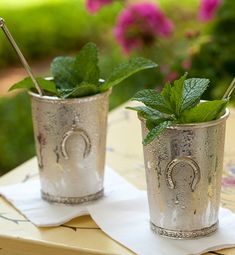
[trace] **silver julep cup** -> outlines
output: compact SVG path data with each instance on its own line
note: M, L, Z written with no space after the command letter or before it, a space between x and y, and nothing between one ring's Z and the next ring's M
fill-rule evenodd
M56 97L46 96L41 97L37 94L30 92L32 109L34 132L41 186L41 195L43 199L52 202L71 204L76 204L96 199L103 195L103 184L105 161L106 133L108 108L108 100L111 90L103 93L81 98L67 99L61 99Z
M150 222L151 228L154 232L166 237L178 239L193 239L208 235L217 230L218 224L218 213L220 202L221 181L223 166L224 145L226 121L230 112L227 109L224 115L220 119L208 122L189 124L181 124L170 127L150 144L143 147L144 153L145 166L150 217ZM144 138L148 132L144 121L141 117L142 133Z

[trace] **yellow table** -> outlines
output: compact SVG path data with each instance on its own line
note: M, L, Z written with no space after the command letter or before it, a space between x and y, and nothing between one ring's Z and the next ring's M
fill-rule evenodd
M129 255L130 254L135 254L124 247L104 234L89 216L85 216L77 218L59 227L41 228L36 227L26 219L6 201L0 197L0 255L48 255L109 254ZM130 111L121 106L109 114L109 118L107 148L107 164L117 171L129 181L141 189L145 189L145 181L144 166L142 152L140 125L135 112ZM0 185L7 185L20 182L38 177L36 159L34 158L0 178ZM235 135L233 131L235 124L235 110L233 110L227 124L226 142L225 163L225 169L235 164ZM222 205L235 211L235 188L225 188L222 194ZM207 254L222 254L230 255L235 254L235 249L227 249Z

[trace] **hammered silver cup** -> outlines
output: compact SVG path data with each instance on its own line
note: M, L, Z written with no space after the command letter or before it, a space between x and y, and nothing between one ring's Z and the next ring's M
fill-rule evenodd
M41 197L47 201L68 204L76 204L96 199L103 195L103 183L105 162L106 134L108 107L108 100L111 90L103 93L81 98L69 99L60 99L56 97L47 96L43 96L30 92L32 109L33 124L41 186Z
M191 124L181 124L170 127L149 145L143 147L144 153L146 177L150 216L150 224L152 230L162 236L178 239L193 239L209 235L218 229L218 213L220 202L221 180L223 168L223 160L226 120L229 114L228 109L226 112L220 119L208 122ZM145 124L145 120L141 119L143 138L147 135L148 131Z

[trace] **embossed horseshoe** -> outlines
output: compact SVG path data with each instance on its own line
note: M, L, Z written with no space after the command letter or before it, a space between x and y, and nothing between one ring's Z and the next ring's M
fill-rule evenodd
M167 184L170 189L175 189L175 183L173 180L172 175L173 171L176 166L177 165L181 163L187 164L193 169L194 175L193 182L192 180L191 186L191 190L194 191L196 187L196 186L199 182L201 177L201 174L200 169L198 165L192 158L188 157L184 156L186 157L180 157L173 160L169 163L168 164L166 168L166 178Z
M65 133L64 133L61 144L61 150L62 154L65 159L69 159L69 156L66 148L66 144L69 137L75 134L80 135L83 139L85 143L85 147L83 155L83 158L86 158L89 154L91 150L91 142L89 137L87 133L83 130L79 128L74 128L73 126L72 130L70 130Z

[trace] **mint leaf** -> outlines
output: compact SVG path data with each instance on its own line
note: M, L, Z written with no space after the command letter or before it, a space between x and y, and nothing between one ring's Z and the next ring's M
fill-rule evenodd
M64 90L64 89L60 91L60 96L63 98L68 98L83 97L93 95L98 93L98 89L96 85L95 84L91 84L84 82L82 82L74 88L70 89L68 89Z
M156 110L149 107L143 106L138 106L136 107L125 107L128 109L137 111L139 116L145 119L146 119L146 125L149 130L150 130L161 123L162 122L168 120L174 120L174 116L162 113Z
M141 58L142 57L130 59L129 62L118 65L114 70L107 80L107 82L100 82L100 70L98 64L98 51L96 45L93 43L87 43L80 51L76 57L61 56L54 59L51 64L51 70L55 85L50 82L41 81L41 88L48 92L50 92L63 98L74 97L80 97L103 92L135 73L142 70L155 67L158 65L149 59ZM22 88L33 88L32 83L26 80L13 86L11 89Z
M161 93L167 103L170 107L171 111L175 113L176 116L179 116L181 109L182 101L182 97L184 89L184 83L187 76L187 73L186 73L179 79L174 81L174 85L172 86L168 83L164 88Z
M184 83L184 88L181 105L180 111L183 111L190 108L195 106L200 100L200 98L207 88L208 88L209 84L210 81L208 79L194 78L190 78L192 79L187 79Z
M164 113L171 114L172 112L172 110L170 109L163 96L152 89L147 89L137 92L131 100L134 101L134 100L139 101L152 108L156 110L160 111Z
M186 73L178 80L174 81L174 85L173 86L169 83L165 85L161 93L172 112L178 117L180 116L181 112L187 109L189 109L195 106L200 100L200 98L207 88L209 84L209 80L207 79L194 78L188 79L186 81L187 73Z
M96 45L93 43L87 43L80 51L75 60L75 66L78 77L81 77L83 81L87 82L87 83L99 85L100 71L98 65L98 51Z
M98 65L98 55L96 45L92 43L87 43L80 51L76 58L70 57L58 57L54 59L51 65L51 69L55 82L60 89L60 90L73 88L83 81L91 84L95 84L99 85L99 81L100 71Z
M213 101L203 102L192 108L183 112L180 118L180 123L195 123L211 121L219 118L223 114L225 109L228 102L228 100L215 100Z
M55 81L52 81L46 80L42 78L38 78L36 79L40 87L41 88L45 91L52 93L55 93L53 94L57 95L58 91L57 92L56 86L54 82ZM11 91L15 89L31 89L35 88L35 86L31 79L31 78L28 77L13 85L13 86L8 90Z
M163 121L163 122L156 126L152 129L151 130L144 139L142 143L144 144L142 145L146 145L150 143L155 139L163 132L165 132L163 131L167 129L166 128L170 126L175 122L171 121Z
M181 110L182 101L182 97L184 89L185 80L187 76L187 73L186 73L179 79L174 81L174 86L172 87L171 102L173 103L173 107L175 107L175 112L177 117L180 114Z
M158 111L149 107L143 106L138 106L136 107L125 107L128 109L137 111L139 116L145 119L146 119L146 125L149 130L151 130L162 123L168 120L174 120L174 117L171 115L165 114Z
M75 87L78 84L82 81L82 77L80 77L75 66L75 58L71 57L56 57L52 62L51 67L51 71L54 78L54 80L56 84L59 89L66 89Z
M137 58L130 59L128 62L119 64L113 71L107 80L100 88L101 91L104 91L116 85L133 74L142 70L157 67L157 66L158 65L150 60L140 57L135 57Z
M172 107L171 97L172 91L172 86L169 82L164 85L166 86L164 86L162 91L161 94L164 99L165 103L169 109L170 109L172 113L175 111L175 107Z
M175 81L173 85L167 83L160 94L153 90L143 90L136 93L132 100L136 100L144 103L147 107L129 107L129 109L136 110L140 116L146 119L146 126L150 131L142 143L145 145L149 144L152 140L159 136L165 129L171 125L178 123L181 124L207 122L220 118L225 111L225 109L229 100L228 99L209 101L200 103L200 98L209 85L209 80L207 79L196 78L186 79L188 73L185 73L181 78Z
M163 114L160 112L156 110L146 106L138 106L136 107L126 107L126 109L128 109L133 110L138 112L139 116L140 116L146 119L148 118L155 119L159 119L163 117Z
M159 125L163 122L168 121L173 121L173 119L175 124L177 122L172 118L163 118L155 119L149 118L147 119L146 120L146 127L149 128L147 129L151 131L152 129Z

